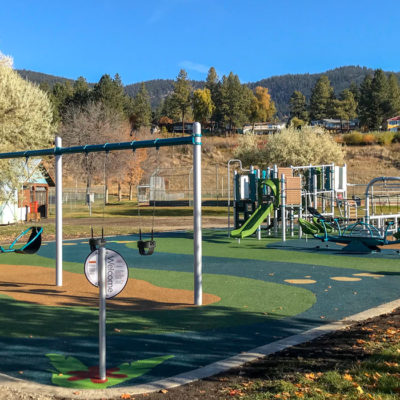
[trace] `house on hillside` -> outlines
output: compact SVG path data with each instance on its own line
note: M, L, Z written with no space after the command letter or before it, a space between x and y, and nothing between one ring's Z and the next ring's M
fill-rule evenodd
M358 128L359 127L359 123L358 119L349 120L345 120L326 118L328 119L316 120L311 121L311 126L320 126L331 132L337 132L350 131Z
M193 122L186 122L184 123L184 127L183 129L182 122L177 122L172 125L172 132L174 133L185 133L192 134L193 132ZM184 132L183 131L184 128Z
M387 120L387 130L395 132L400 132L400 116L396 116Z
M39 220L48 216L49 196L49 186L55 186L54 182L39 159L31 160L26 163L19 159L14 161L16 184L19 188L19 190L11 187L9 183L5 182L0 182L0 189L3 194L3 200L0 200L0 225L10 224L22 221Z
M254 126L254 133L257 134L268 134L275 133L280 131L285 127L285 123L255 123ZM243 133L246 133L253 132L253 124L243 125Z

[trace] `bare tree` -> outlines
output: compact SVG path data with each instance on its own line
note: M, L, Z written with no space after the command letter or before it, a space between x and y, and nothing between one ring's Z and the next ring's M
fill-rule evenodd
M66 146L83 146L87 144L98 144L110 142L122 142L135 140L132 134L129 122L122 118L120 115L112 114L99 103L89 103L85 108L71 108L68 112L60 133L63 138L63 144ZM117 182L119 189L119 196L120 200L122 196L121 186L123 182L134 182L138 179L132 179L135 175L134 171L140 172L131 151L127 150L101 155L98 153L89 153L85 155L71 155L68 165L68 169L71 175L80 176L84 175L86 178L86 193L90 193L92 184L104 182L105 188L105 201L107 204L109 182ZM142 154L140 161L144 159Z

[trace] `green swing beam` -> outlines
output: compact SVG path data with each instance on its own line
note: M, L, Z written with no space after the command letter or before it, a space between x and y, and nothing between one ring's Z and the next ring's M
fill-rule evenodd
M101 152L108 152L112 151L145 148L155 148L189 144L195 144L195 136L184 136L184 137L160 139L127 142L109 143L94 145L88 145L68 147L57 147L45 149L3 153L0 153L0 159L25 158L47 156L54 156L66 154Z

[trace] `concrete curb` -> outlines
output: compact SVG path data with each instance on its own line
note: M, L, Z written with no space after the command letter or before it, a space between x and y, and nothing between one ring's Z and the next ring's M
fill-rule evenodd
M0 374L0 386L15 389L19 391L34 393L38 392L42 395L63 397L80 400L87 399L101 399L119 397L124 393L128 393L132 395L153 392L165 389L169 389L183 385L227 371L230 369L240 367L245 363L250 362L290 347L311 341L326 334L345 329L359 322L391 312L395 309L400 307L400 299L399 299L345 318L339 321L323 325L293 336L262 346L255 348L250 351L241 353L237 355L173 377L146 384L125 387L116 389L94 390L70 389L34 383L11 377L4 374Z

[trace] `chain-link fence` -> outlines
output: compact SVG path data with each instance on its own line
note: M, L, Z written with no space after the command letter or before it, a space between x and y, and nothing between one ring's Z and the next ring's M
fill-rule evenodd
M156 169L151 175L135 188L133 192L134 200L139 200L140 203L148 203L154 200L157 202L180 202L191 205L193 200L193 167L162 168ZM217 165L210 165L202 169L202 196L203 200L214 205L226 205L228 196L227 173L227 169ZM88 204L87 202L86 187L76 187L63 187L63 199L64 209L72 211L79 209ZM103 185L91 187L91 199L93 207L99 206L103 206L104 202L105 190ZM49 189L49 215L55 215L55 187ZM117 186L109 184L109 188L110 200L117 196L118 191ZM129 190L128 186L122 186L122 198L126 200L129 196ZM233 191L233 186L231 183L231 199Z

